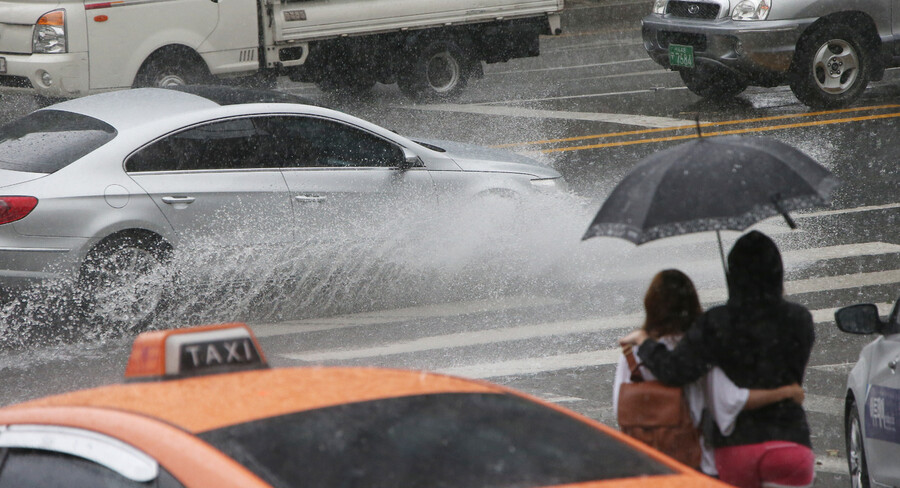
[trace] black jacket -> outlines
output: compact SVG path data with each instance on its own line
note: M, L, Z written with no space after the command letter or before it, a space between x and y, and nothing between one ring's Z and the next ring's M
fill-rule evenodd
M698 379L713 366L719 366L737 386L752 389L767 389L802 382L814 340L814 329L811 315L806 308L783 300L783 269L780 255L774 243L761 233L753 231L739 239L729 255L729 299L726 305L713 308L702 315L671 353L663 344L648 339L639 349L638 354L642 361L662 382L672 385L683 385ZM788 400L764 407L739 413L734 433L725 438L715 430L712 440L715 447L750 444L782 439L811 447L809 429L802 406Z

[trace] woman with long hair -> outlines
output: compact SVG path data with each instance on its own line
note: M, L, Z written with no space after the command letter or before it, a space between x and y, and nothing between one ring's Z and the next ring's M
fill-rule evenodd
M713 368L707 375L685 386L685 393L694 423L699 429L704 410L720 432L731 433L737 416L742 410L750 410L787 399L802 403L804 392L797 383L776 388L752 390L738 387L718 368ZM663 345L670 350L674 349L693 323L700 317L703 311L695 288L689 277L679 270L669 269L657 273L652 280L644 297L645 320L641 330L645 335ZM630 345L626 344L618 363L613 394L614 408L618 416L618 402L621 385L631 382L632 372L626 355L633 353ZM711 476L717 475L713 453L702 441L700 469ZM648 368L639 365L641 376L648 382L656 378ZM683 453L667 452L675 458Z

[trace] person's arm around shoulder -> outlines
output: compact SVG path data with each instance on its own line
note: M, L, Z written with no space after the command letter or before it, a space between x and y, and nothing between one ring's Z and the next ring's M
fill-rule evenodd
M620 339L620 345L637 347L636 351L641 363L645 366L663 383L672 386L683 386L700 378L709 370L710 347L705 344L705 340L702 322L705 316L701 316L697 323L693 324L675 348L671 351L663 344L647 337L646 333L642 331L636 331Z
M772 389L753 389L749 390L748 398L743 408L745 410L752 410L785 400L791 400L801 405L805 399L805 392L799 384L795 383Z
M741 411L757 409L783 400L790 399L801 405L804 399L804 390L797 384L788 385L773 389L751 389L741 388L734 384L720 368L714 366L707 376L706 391L708 407L720 431L727 436L733 431L737 417Z

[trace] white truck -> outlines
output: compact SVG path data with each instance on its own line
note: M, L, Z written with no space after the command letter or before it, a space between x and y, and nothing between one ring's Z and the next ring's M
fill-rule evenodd
M128 87L220 82L227 78L270 83L281 74L297 81L315 82L323 89L366 90L377 82L398 84L402 91L413 98L447 98L459 93L471 77L481 75L482 64L539 55L539 35L560 34L560 14L565 0L32 0L27 2L0 0L0 90L21 90L52 98L67 98Z

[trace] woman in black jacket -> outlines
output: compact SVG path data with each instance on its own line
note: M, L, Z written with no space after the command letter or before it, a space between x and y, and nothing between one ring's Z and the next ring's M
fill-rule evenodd
M708 310L694 323L674 350L670 351L662 344L636 332L622 340L623 344L640 344L637 355L661 382L675 386L685 385L702 376L713 366L719 366L738 387L750 389L770 389L794 383L801 384L814 340L814 329L811 315L805 307L785 301L783 297L783 267L780 254L773 241L760 232L752 231L737 240L728 257L729 298L726 304ZM814 458L811 448L809 428L803 407L792 401L782 401L754 410L743 411L738 415L734 431L727 438L714 429L712 441L716 451L716 464L722 480L740 487L758 487L764 483L785 486L811 486L814 475Z

